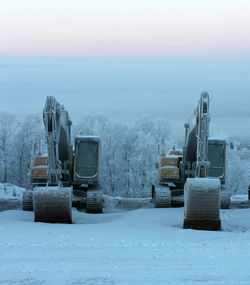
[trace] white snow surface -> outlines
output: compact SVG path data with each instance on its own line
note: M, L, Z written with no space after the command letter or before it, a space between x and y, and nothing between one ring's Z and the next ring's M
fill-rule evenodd
M185 188L190 189L192 189L192 191L209 191L213 190L220 191L221 184L219 179L213 178L200 178L194 177L196 178L187 178L185 185Z
M0 199L6 199L15 198L22 201L23 193L26 190L23 188L21 188L17 186L7 183L3 184L4 183L0 183Z
M35 166L32 168L37 169L46 169L49 167L46 165L38 165L40 166Z
M13 284L58 284L62 285L115 284L207 284L224 284L228 285L243 284L249 284L250 276L250 209L238 209L222 210L221 215L223 230L219 232L187 230L182 229L183 217L184 217L183 208L171 208L165 209L146 208L131 211L113 212L106 210L105 214L88 214L73 209L73 218L74 224L50 224L33 222L33 212L14 210L0 212L0 284L8 285Z
M170 154L166 155L166 158L179 158L181 156L179 155Z
M231 197L231 201L234 202L247 202L248 200L248 194L237 194L239 195L235 195Z
M99 136L89 135L77 135L76 137L80 139L100 139L100 137Z
M174 166L163 166L160 168L165 169L180 169L178 167Z

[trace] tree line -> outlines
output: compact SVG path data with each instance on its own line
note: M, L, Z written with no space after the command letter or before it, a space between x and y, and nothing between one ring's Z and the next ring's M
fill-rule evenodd
M96 135L101 137L101 181L105 194L116 196L129 197L149 197L151 194L151 184L157 182L157 161L161 151L166 151L174 145L180 149L182 146L182 142L176 140L171 131L169 122L163 118L157 118L144 115L139 118L129 122L111 119L102 114L85 115L80 121L73 123L72 130L72 139L81 132L85 135ZM0 183L9 183L26 188L30 188L30 174L31 152L34 137L44 137L44 128L41 115L35 114L29 114L23 119L18 119L12 114L5 112L0 112ZM227 185L232 193L245 193L250 182L250 152L248 147L242 147L240 143L234 142L234 149L228 148L228 178Z

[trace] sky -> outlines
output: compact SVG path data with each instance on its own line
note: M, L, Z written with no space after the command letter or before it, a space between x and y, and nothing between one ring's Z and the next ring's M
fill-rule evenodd
M152 116L162 116L169 120L174 131L179 134L183 133L183 124L189 118L197 104L201 92L206 89L211 95L211 125L215 132L223 132L239 137L250 138L250 0L244 0L174 0L104 0L42 0L0 0L0 109L15 113L19 116L23 116L28 112L41 112L47 95L55 96L68 110L75 121L87 113L103 113L116 119L131 120L142 114L148 114Z
M250 29L250 0L244 0L153 0L53 0L0 0L1 7L0 12L0 35L1 41L0 54L28 56L58 56L93 57L133 57L144 56L157 57L206 55L227 56L249 55L250 43L249 33Z

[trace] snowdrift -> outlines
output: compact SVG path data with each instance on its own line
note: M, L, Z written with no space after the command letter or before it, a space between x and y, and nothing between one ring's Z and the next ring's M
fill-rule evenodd
M8 183L4 184L0 183L0 211L2 211L12 209L16 209L21 207L23 193L25 190L25 189Z

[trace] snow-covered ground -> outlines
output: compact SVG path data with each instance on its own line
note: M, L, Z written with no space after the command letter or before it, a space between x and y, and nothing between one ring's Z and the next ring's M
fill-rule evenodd
M187 230L182 230L183 216L183 208L159 209L148 208L129 211L107 211L103 214L87 214L73 209L73 225L36 223L33 222L33 213L16 210L0 212L0 284L61 284L83 285L94 284L209 284L249 284L250 280L250 209L233 209L221 211L223 231L216 232Z
M4 184L0 183L0 211L11 209L16 209L21 207L22 200L24 189L8 183Z
M21 188L17 186L7 183L6 184L0 183L0 199L4 199L15 198L19 200L21 200L23 195L23 192L26 190L23 188Z

